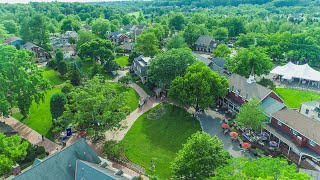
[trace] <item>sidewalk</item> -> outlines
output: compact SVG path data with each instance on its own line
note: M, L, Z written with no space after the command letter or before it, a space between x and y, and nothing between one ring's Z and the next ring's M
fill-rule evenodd
M43 146L45 148L46 152L48 152L51 154L55 153L57 151L57 147L59 151L60 150L62 146L59 145L46 138L44 138L44 141L41 140L42 136L37 132L33 130L29 127L17 120L11 117L8 118L0 117L0 121L4 122L14 128L18 133L21 136L25 139L29 141L31 144L39 146Z
M126 119L121 122L124 127L123 129L120 129L116 131L107 131L105 134L106 140L112 140L121 141L134 123L138 118L139 116L156 106L161 102L157 100L156 101L150 100L148 100L146 104L141 108L138 108L131 113L126 117ZM146 98L148 95L141 87L134 83L129 84L130 88L131 87L139 94L140 98Z

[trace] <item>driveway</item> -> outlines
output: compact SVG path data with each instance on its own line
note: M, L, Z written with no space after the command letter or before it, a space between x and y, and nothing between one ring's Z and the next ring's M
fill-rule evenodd
M245 154L241 152L241 150L239 146L239 142L238 141L232 142L230 137L229 134L223 134L223 131L221 127L221 123L220 122L223 117L224 116L220 114L215 111L208 109L210 110L206 110L205 113L204 113L199 116L203 131L206 132L212 136L212 137L216 135L222 141L224 145L224 149L228 151L233 157L241 157L245 156Z

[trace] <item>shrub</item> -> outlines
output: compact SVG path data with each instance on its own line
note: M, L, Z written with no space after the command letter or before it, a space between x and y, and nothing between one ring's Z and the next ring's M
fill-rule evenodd
M36 155L41 155L46 153L45 148L42 146L38 146L35 151L36 153Z
M103 146L103 151L105 155L109 158L120 158L124 156L124 148L122 144L120 143L115 142L117 141L111 140L110 141L106 141Z

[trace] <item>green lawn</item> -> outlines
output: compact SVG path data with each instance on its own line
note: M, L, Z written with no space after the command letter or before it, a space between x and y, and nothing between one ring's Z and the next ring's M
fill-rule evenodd
M124 145L127 157L132 161L143 166L147 170L147 174L155 175L162 179L169 179L171 173L170 168L170 162L176 157L176 153L182 148L182 146L193 133L201 130L199 122L183 109L176 106L165 104L165 112L158 120L151 120L146 116L162 106L159 105L148 112L140 116L126 135L122 142ZM153 173L149 171L151 159L156 165L156 169Z
M58 74L55 70L47 68L45 68L42 73L45 79L49 81L52 86L56 85L60 85L61 84L65 82L61 79L60 78Z
M320 99L320 94L315 93L307 91L291 89L283 88L276 88L275 91L280 97L284 100L285 104L291 108L300 108L301 104L301 103L315 100Z
M117 56L115 59L115 60L118 64L122 66L126 66L130 65L128 61L128 56Z
M139 98L139 96L134 89L130 87L126 87L119 83L110 83L111 85L117 89L117 91L121 92L125 92L126 94L126 99L128 103L128 105L130 108L131 112L138 108Z
M44 102L40 102L39 106L35 103L33 103L30 109L29 117L25 119L22 119L22 115L19 113L13 114L13 117L21 121L25 124L29 126L29 127L50 139L53 139L53 135L50 130L52 123L50 109L50 99L53 94L61 91L61 88L54 88L52 89L47 91Z

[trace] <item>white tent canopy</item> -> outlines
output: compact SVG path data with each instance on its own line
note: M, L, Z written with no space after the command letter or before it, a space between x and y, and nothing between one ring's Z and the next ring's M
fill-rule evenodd
M296 78L308 80L313 81L320 81L320 72L315 70L308 65L309 64L300 65L292 64L294 63L290 62L283 66L278 66L271 71L272 74L281 75L286 79Z

